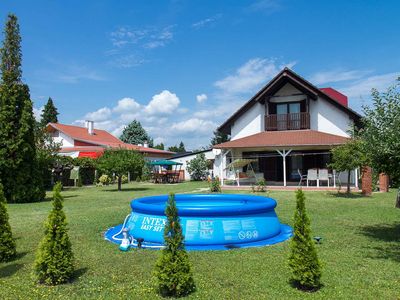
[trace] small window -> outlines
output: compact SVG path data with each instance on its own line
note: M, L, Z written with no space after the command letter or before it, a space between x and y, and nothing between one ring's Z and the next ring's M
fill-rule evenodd
M59 137L59 131L53 131L55 132L51 132L50 135L52 137Z

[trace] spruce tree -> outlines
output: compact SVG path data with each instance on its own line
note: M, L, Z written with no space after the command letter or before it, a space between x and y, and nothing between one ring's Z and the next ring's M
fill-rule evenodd
M15 241L12 236L11 227L9 223L9 217L7 211L6 205L6 201L3 192L3 187L0 183L0 262L6 262L12 260L16 255L16 245Z
M36 278L39 283L50 285L55 285L65 283L71 280L74 270L73 259L74 261L71 243L69 239L66 217L63 208L63 199L61 195L61 183L58 182L54 187L53 192L53 208L48 217L48 219L45 225L45 235L39 245L36 255L34 267Z
M55 106L51 97L50 96L46 104L43 109L43 111L41 115L41 126L44 127L49 123L57 123L58 121L57 115L59 114L56 107Z
M305 196L302 190L300 188L296 193L296 209L294 217L294 235L290 243L291 253L289 259L289 265L292 271L292 275L291 282L299 289L312 291L318 289L321 285L321 265L317 255L315 244L311 237L310 220L307 214L305 204Z
M36 154L35 137L34 139L35 122L32 110L32 103L30 99L29 89L27 85L22 83L21 78L22 74L21 67L21 38L19 32L19 27L16 15L9 15L6 24L4 32L5 38L0 53L1 62L0 67L1 74L0 89L0 180L3 184L4 188L4 192L7 202L11 203L15 203L39 201L43 199L45 195L42 179L38 172Z
M163 296L181 297L187 295L195 290L195 285L191 269L191 264L183 243L184 239L175 200L175 195L171 193L168 200L165 212L167 218L167 222L165 226L164 233L165 247L162 251L155 268L155 275L158 281L158 291Z
M123 142L136 145L148 143L149 147L153 147L153 140L148 134L139 121L134 120L126 127L125 127L120 138Z

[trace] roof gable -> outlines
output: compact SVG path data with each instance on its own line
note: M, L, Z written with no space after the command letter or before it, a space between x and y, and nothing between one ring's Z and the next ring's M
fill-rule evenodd
M359 114L340 102L329 94L324 91L319 89L308 81L293 71L286 67L280 72L260 90L247 102L220 126L218 130L225 133L230 133L230 127L234 121L238 119L241 115L253 106L256 102L264 103L268 97L272 96L284 87L288 83L298 90L304 93L312 99L316 101L319 97L329 102L350 116L354 120L358 122L361 116Z

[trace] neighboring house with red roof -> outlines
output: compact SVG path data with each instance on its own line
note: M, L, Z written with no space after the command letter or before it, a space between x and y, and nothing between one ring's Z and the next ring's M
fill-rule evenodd
M88 157L95 158L101 156L106 149L115 148L121 148L138 151L145 155L146 159L153 160L164 158L169 158L175 153L168 151L160 150L148 147L147 145L134 145L125 143L105 130L95 129L93 121L86 121L86 126L82 127L70 125L66 125L57 123L49 123L46 128L54 141L61 144L60 155L75 157Z
M347 97L333 88L318 88L286 67L219 127L220 131L230 135L231 141L214 146L214 151L217 155L214 164L214 174L220 176L221 180L234 179L234 183L240 184L243 177L245 183L253 182L249 178L264 178L268 185L297 185L310 174L309 180L316 174L312 170L324 169L319 179L309 183L326 185L327 181L322 182L331 159L330 151L333 147L346 143L349 138L348 130L360 122L360 115L348 107ZM328 170L329 185L336 185L338 179L343 183L347 181L345 174L337 174L332 170ZM353 170L350 182L357 187L358 170Z

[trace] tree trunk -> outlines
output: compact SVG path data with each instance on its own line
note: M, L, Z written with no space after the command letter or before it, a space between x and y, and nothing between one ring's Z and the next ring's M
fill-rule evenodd
M121 191L122 189L122 176L118 176L118 191Z
M395 207L397 208L400 208L400 187L397 194L396 205Z
M351 172L349 169L348 171L347 186L347 192L349 195L350 191L350 184Z

